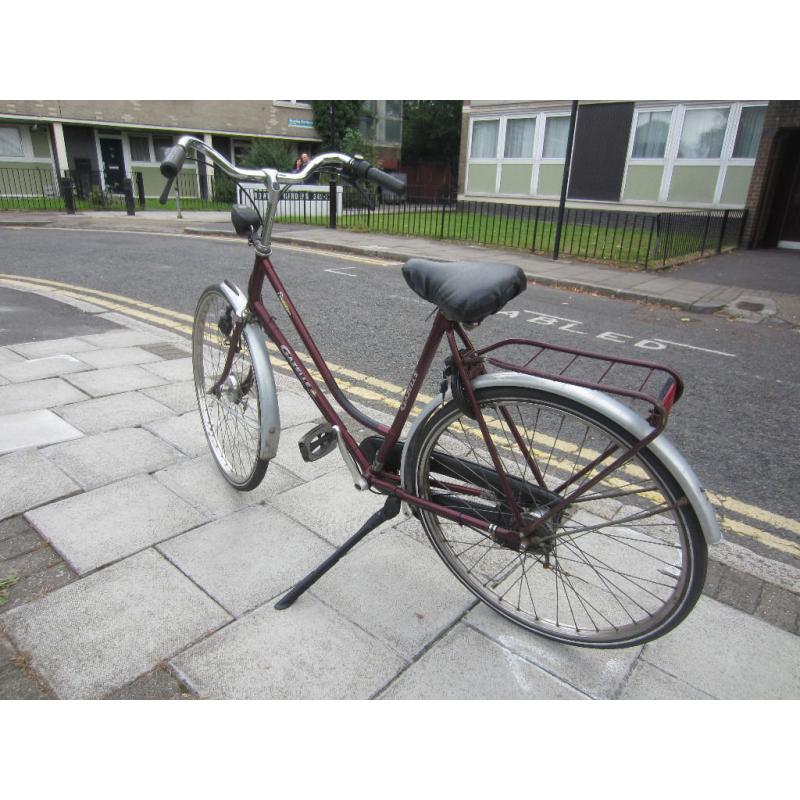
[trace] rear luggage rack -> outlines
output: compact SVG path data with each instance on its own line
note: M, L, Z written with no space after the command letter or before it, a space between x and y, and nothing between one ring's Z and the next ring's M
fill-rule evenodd
M656 435L664 429L672 406L682 396L684 385L678 373L670 368L647 361L622 358L550 344L535 340L514 338L500 341L476 351L475 355L483 359L484 363L502 370L507 370L567 383L606 393L621 398L656 429ZM486 355L499 350L506 350L503 358Z

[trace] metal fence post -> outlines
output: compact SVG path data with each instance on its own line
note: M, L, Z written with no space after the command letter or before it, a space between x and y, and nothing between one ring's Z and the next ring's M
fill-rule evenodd
M127 215L131 216L135 216L135 209L132 185L132 180L126 177L123 181L123 190L125 201Z
M443 195L440 200L441 204L441 218L440 225L439 238L441 241L444 237L444 232L445 210L445 199Z
M644 264L645 271L649 270L648 269L653 237L656 221L656 217L652 215L651 219L650 230Z
M336 229L337 225L337 203L338 199L337 192L337 186L336 182L333 178L329 183L329 227L332 229Z
M76 214L72 180L69 177L59 178L59 184L62 196L64 200L66 212L69 214Z
M710 223L711 216L711 212L707 212L705 222L704 228L703 237L700 249L700 255L702 256L704 252L706 244Z
M138 199L139 205L141 209L146 209L146 204L145 191L143 173L141 172L135 172L136 179Z
M721 253L723 245L724 237L726 231L729 215L729 210L725 209L723 215L723 219L720 231L717 247L717 253Z

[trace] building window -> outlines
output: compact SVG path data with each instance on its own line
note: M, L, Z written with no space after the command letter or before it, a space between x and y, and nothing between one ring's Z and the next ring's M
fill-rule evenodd
M153 142L156 162L162 162L173 145L174 141L172 136L159 136L153 135Z
M499 120L492 120L488 121L474 121L472 128L472 142L471 146L470 157L474 159L495 159L497 156L497 150L499 126Z
M233 147L234 165L241 165L245 159L252 146L252 142L247 140L233 140Z
M733 152L733 158L742 158L755 159L760 142L766 110L765 106L746 106L742 109Z
M8 127L4 126L0 128L0 157L22 157L23 153L22 138L18 127Z
M517 158L532 159L533 151L536 117L533 118L518 118L508 119L506 125L504 152L504 158Z
M637 112L635 134L632 154L632 158L660 159L664 157L670 126L672 111Z
M679 145L678 154L678 159L716 159L720 158L726 130L730 108L719 108L715 109L691 109L686 111Z
M131 160L141 162L149 162L151 159L150 152L149 137L145 136L134 136L129 136Z
M549 116L546 119L542 157L546 158L565 159L566 155L569 126L569 116Z

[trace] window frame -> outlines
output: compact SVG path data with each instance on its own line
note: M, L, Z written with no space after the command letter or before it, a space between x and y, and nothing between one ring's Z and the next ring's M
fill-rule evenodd
M733 150L743 107L767 107L768 103L764 101L729 101L725 102L694 102L658 104L654 102L635 106L630 132L627 156L620 198L621 204L636 205L647 205L653 203L664 206L709 208L720 206L728 168L732 166L754 166L756 157L733 158ZM729 111L720 156L712 158L677 158L686 111L719 109L726 107ZM669 200L669 193L675 168L709 166L719 168L712 202L688 202ZM660 158L632 157L638 114L670 110L672 113L664 156ZM644 201L624 200L630 168L643 165L663 166L662 176L657 199ZM736 207L745 207L742 203Z
M10 161L28 160L26 157L26 145L22 127L23 126L10 124L1 124L0 128L6 128L15 130L19 141L19 154L7 155L0 154L0 159Z
M539 184L539 173L541 165L564 165L566 157L543 157L544 137L547 120L552 117L570 117L570 109L562 108L512 111L507 113L479 114L470 117L468 136L465 181L465 194L483 197L546 199L551 199L558 196L535 192ZM506 132L508 121L517 119L534 119L534 133L532 154L525 157L505 157ZM497 146L494 158L471 158L474 123L496 120L499 124ZM531 164L531 181L527 193L517 193L501 192L502 166L506 164L513 165ZM469 173L472 164L479 165L496 165L495 188L493 192L469 192L466 188L469 184Z

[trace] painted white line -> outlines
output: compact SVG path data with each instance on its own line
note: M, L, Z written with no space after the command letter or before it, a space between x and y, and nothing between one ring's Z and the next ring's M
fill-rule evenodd
M699 347L658 338L654 338L653 341L684 348L700 351L723 356L736 358L736 355L721 351Z
M332 269L324 269L325 272L337 274L342 275L348 277L357 277L357 275L346 272L340 270Z

